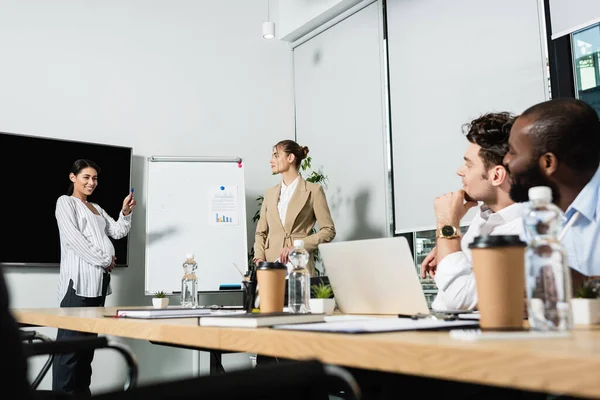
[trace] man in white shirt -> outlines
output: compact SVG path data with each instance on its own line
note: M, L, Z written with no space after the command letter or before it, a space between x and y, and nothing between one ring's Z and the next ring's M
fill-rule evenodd
M478 235L523 235L522 213L524 205L515 203L510 197L510 184L507 171L503 164L503 159L508 151L508 137L515 117L508 112L485 114L466 125L463 129L469 142L464 158L464 163L456 173L462 178L463 190L447 193L435 199L434 206L437 223L437 245L428 255L421 265L421 275L424 279L427 273L434 278L438 293L431 307L436 310L474 309L477 304L476 284L472 268L472 259L468 246ZM483 202L464 236L460 235L460 222L470 208L477 206L479 202Z

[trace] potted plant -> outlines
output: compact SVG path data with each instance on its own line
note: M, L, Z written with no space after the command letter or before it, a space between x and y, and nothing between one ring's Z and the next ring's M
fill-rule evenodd
M167 296L166 292L162 291L157 291L154 295L152 302L154 308L165 308L167 307L169 302L169 298L165 296Z
M333 290L329 284L324 284L322 281L320 284L311 286L311 291L313 296L310 298L309 303L311 313L321 313L329 315L333 313L335 306L335 300L333 297Z
M600 290L597 282L593 280L586 280L582 286L575 290L574 297L571 301L571 305L574 324L595 324L600 323Z

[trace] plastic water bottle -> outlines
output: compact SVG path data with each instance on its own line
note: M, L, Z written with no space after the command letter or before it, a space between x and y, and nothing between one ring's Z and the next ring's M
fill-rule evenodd
M527 234L528 244L525 255L526 287L528 303L528 317L531 328L537 330L550 330L563 331L572 329L572 319L570 302L572 295L572 288L566 250L557 238L562 225L562 214L560 209L552 203L552 192L549 187L539 186L529 189L529 206L523 217L524 225Z
M194 258L194 254L186 254L186 259L183 264L184 274L182 279L181 296L181 306L186 307L193 308L197 307L197 289L198 291L197 278L195 271L197 268L197 264Z
M309 259L309 253L304 247L304 240L294 240L294 247L289 254L289 260L293 267L288 276L288 306L291 313L310 313L309 301L310 297L310 275L306 266Z

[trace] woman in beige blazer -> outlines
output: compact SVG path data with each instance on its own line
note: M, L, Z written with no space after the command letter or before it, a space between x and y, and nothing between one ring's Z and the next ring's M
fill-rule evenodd
M283 179L281 183L267 190L262 205L256 231L254 250L255 256L254 261L257 266L260 262L267 261L272 262L278 260L284 264L288 263L288 255L293 246L293 241L297 239L303 239L305 248L310 253L309 262L307 267L312 276L315 270L313 254L319 243L327 243L335 238L335 228L323 189L320 185L305 181L299 174L299 170L302 160L308 155L308 147L300 146L292 140L284 140L274 146L271 161L272 172L281 174ZM316 222L319 227L318 233L310 234Z

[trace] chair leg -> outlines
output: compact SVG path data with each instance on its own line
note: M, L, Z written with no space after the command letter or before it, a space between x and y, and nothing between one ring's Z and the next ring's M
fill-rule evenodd
M209 352L210 356L209 375L220 375L225 373L225 370L222 364L222 353L218 351L211 351Z
M54 354L49 354L47 359L45 363L40 370L40 371L33 381L30 386L33 391L37 390L42 381L47 374L52 365L54 361ZM52 339L35 331L23 331L22 334L28 344L32 344L35 340L48 343L52 343Z

